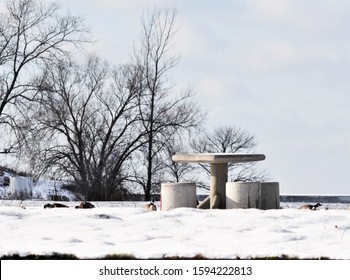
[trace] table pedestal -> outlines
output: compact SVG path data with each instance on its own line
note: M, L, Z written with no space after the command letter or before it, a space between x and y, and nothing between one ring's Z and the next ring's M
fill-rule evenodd
M226 209L226 183L228 179L228 164L226 163L211 163L210 166L210 209Z

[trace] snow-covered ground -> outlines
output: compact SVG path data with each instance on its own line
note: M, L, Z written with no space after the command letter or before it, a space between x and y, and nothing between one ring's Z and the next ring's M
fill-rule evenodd
M80 258L100 258L112 254L128 254L137 258L188 257L199 255L209 258L223 258L227 259L259 257L280 257L284 255L301 258L313 258L350 259L350 212L347 205L329 205L326 211L324 206L318 211L299 210L296 204L282 205L286 209L274 210L241 209L229 210L204 210L185 208L180 208L169 211L161 211L149 212L143 209L145 202L111 203L94 202L96 209L73 209L77 202L68 202L70 208L60 209L43 209L44 201L11 201L1 200L0 205L1 228L0 233L0 256L16 254L23 256L31 254L47 255L55 253L73 254Z

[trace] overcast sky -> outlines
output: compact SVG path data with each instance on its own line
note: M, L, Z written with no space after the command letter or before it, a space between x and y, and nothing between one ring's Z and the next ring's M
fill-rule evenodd
M145 10L157 7L177 8L177 21L178 28L176 50L182 57L173 74L175 81L184 86L191 85L196 93L196 99L203 110L208 111L207 127L228 126L240 127L255 135L259 143L255 152L266 154L266 160L260 165L268 171L272 180L280 182L281 194L317 194L350 194L350 111L350 35L350 2L346 0L188 0L147 0L61 0L62 5L70 10L75 15L85 15L87 25L91 27L95 38L100 41L94 46L96 52L116 64L126 62L132 46L140 31L140 19Z

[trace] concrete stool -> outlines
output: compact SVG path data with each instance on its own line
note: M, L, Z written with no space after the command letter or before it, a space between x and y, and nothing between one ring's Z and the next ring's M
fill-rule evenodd
M262 183L261 184L261 209L265 210L270 209L280 209L280 200L279 183L277 182L264 182Z
M196 208L197 204L196 189L196 183L162 183L161 186L161 210L166 211L170 210L175 208L184 207Z
M261 188L259 182L226 182L226 209L247 208L256 208L260 209L261 205Z

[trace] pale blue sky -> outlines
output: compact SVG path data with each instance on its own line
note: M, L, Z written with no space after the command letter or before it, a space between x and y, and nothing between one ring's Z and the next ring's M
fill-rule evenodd
M178 28L176 50L182 57L173 74L174 79L182 86L190 84L196 93L198 104L208 112L208 127L228 125L240 127L256 135L259 144L255 152L265 154L267 159L260 165L270 173L272 181L280 181L281 194L317 194L350 194L350 111L350 31L350 2L345 0L217 0L213 1L169 0L128 0L62 0L61 3L75 15L85 15L87 25L91 26L94 36L100 41L94 47L96 52L116 64L126 62L132 46L140 31L140 19L144 11L156 7L174 7L178 10L177 23Z

